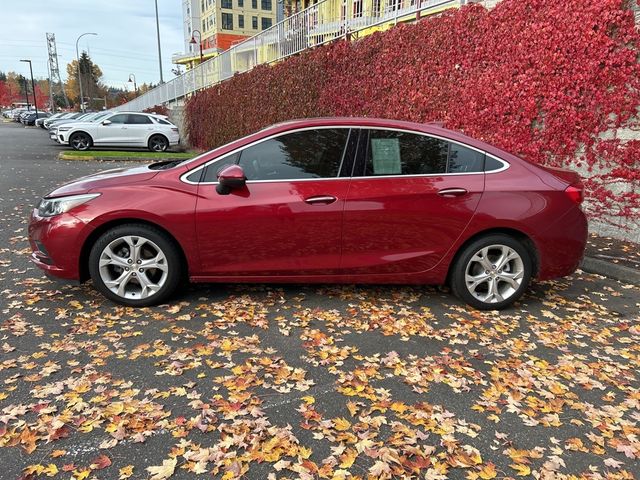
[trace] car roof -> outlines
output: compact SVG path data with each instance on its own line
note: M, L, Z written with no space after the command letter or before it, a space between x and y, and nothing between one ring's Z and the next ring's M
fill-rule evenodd
M400 120L364 117L316 117L318 118L297 119L281 122L266 128L259 132L261 136L302 128L308 128L330 126L367 127L378 127L382 129L387 128L414 131L428 134L459 142L487 152L507 160L522 160L517 157L499 148L480 140L468 136L461 132L443 127L443 123L438 121L422 123Z

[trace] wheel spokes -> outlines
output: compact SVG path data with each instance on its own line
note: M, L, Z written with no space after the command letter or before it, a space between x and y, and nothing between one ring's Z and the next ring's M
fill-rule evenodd
M166 256L162 250L152 241L138 235L127 235L118 238L109 243L102 251L98 262L99 274L105 286L112 292L122 298L141 299L147 298L159 292L166 282L169 272L169 267Z
M470 259L465 270L465 283L469 293L482 302L487 303L500 303L508 299L516 293L520 287L524 278L524 264L520 255L511 247L504 245L489 245L478 250Z

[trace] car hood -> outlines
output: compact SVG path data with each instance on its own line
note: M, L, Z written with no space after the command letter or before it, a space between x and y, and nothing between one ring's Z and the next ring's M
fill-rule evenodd
M110 186L116 185L120 186L149 180L160 172L156 170L152 170L147 166L142 167L126 168L120 168L108 170L77 179L60 187L45 195L45 198L50 198L87 193L93 190L97 191L101 188L106 188Z
M56 128L61 126L75 128L78 126L93 126L97 125L93 122L87 121L82 121L78 122L68 122L57 124L55 124Z

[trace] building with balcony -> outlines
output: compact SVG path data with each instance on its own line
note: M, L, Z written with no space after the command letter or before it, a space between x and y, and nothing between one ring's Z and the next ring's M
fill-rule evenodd
M284 18L285 0L183 0L183 16L185 47L183 54L174 55L172 59L173 63L186 66L188 70L202 61L215 56L219 53L244 40L270 28ZM200 58L200 41L202 45L202 59ZM292 7L288 6L287 11L293 11Z

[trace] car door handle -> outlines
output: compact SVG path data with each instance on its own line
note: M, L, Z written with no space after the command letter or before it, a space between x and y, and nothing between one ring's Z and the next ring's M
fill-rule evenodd
M438 195L445 197L455 197L464 195L468 193L466 189L462 188L445 188L447 189L442 189L438 191Z
M306 199L305 200L306 203L312 205L317 204L321 204L328 205L334 203L337 199L336 197L332 196L313 196L315 197L310 197Z

